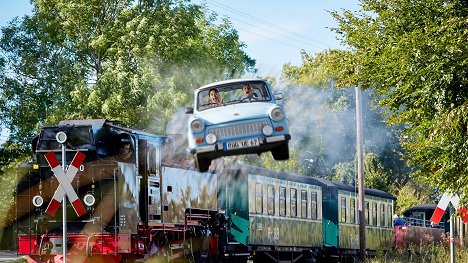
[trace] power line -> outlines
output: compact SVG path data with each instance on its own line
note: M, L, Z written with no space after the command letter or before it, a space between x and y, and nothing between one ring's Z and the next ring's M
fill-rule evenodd
M272 27L284 32L295 35L300 38L305 39L309 41L317 43L324 46L328 48L330 47L329 45L325 43L305 35L292 31L271 23L267 21L260 19L249 14L238 10L228 6L220 3L213 0L205 0L223 9L228 10L231 12L255 21ZM292 40L305 43L303 41L295 39Z
M261 37L269 39L269 40L277 42L282 44L285 45L295 48L300 49L305 49L300 47L299 47L292 44L287 43L270 37L262 35L260 35L257 33L253 32L241 27L237 27L243 30L254 35L261 36Z
M305 49L304 47L302 48L295 45L286 43L269 37L258 33L253 32L241 27L238 27L238 28L255 35L263 37L289 46L300 49ZM304 41L298 40L297 40L289 38L286 36L270 30L268 29L262 28L263 31L266 31L280 36L286 39L291 40L302 43L308 45L312 44ZM233 20L235 20L245 24L248 25L255 27L256 26L252 24L241 20L236 18L227 16L229 18ZM211 11L215 12L212 10L211 10Z

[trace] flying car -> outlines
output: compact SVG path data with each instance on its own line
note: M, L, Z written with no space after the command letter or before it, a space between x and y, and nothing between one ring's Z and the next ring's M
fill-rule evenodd
M191 114L188 123L188 134L189 150L194 156L197 169L201 172L208 171L211 161L217 157L247 154L259 154L270 151L275 160L289 160L289 152L288 143L291 137L289 133L288 123L283 106L279 103L283 98L281 93L273 94L269 83L262 79L233 79L212 83L196 89L194 93L194 106L187 108L186 114Z

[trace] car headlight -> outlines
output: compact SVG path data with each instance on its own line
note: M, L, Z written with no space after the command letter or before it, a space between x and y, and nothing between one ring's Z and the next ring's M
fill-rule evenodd
M42 197L39 195L37 195L33 197L32 202L35 207L41 207L44 201Z
M191 125L191 128L194 133L198 133L202 131L203 131L204 127L204 123L200 120L198 119L196 119L192 121L190 127Z
M272 126L268 125L266 125L262 127L262 131L265 136L269 136L273 134L273 130Z
M216 135L212 133L209 133L206 137L206 143L211 144L212 144L216 143L217 139Z
M283 111L280 107L274 107L270 112L270 118L274 120L275 121L280 121L284 119L285 117L285 115Z
M86 194L83 199L84 203L88 206L90 206L94 205L95 201L96 201L94 196L91 194Z

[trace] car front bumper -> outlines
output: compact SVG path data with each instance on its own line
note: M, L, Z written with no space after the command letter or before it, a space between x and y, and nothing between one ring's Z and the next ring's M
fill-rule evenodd
M233 155L238 154L255 153L259 153L268 151L283 143L287 143L291 138L290 134L286 134L284 135L274 136L270 137L266 137L261 140L259 146L253 147L243 148L225 151L223 146L224 142L219 142L212 145L202 146L191 149L190 151L192 154L201 155L214 158L216 157Z

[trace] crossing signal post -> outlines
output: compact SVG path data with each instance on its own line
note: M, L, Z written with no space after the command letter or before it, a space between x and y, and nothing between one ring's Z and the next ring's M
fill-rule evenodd
M63 209L63 242L62 240L63 262L67 263L67 217L66 204L67 200L66 193L63 197L62 205ZM58 132L56 136L57 141L61 144L62 156L62 169L65 174L66 160L66 149L65 144L67 137L67 135L63 132Z
M66 207L67 203L67 196L68 196L73 207L78 216L85 215L86 211L82 203L74 189L71 183L85 158L84 154L80 152L77 152L70 165L66 170L66 150L65 143L67 139L67 135L63 132L58 132L56 135L56 140L61 144L62 162L62 168L54 152L50 152L45 155L45 157L54 174L59 182L59 185L52 198L46 210L49 215L54 216L61 202L62 202L63 212L63 239L62 243L63 261L65 263L67 262L67 211Z
M454 238L454 229L453 223L454 225L453 218L454 210L455 208L460 215L463 223L468 223L468 213L467 209L463 206L459 207L460 197L456 194L450 194L447 192L444 193L439 202L431 218L431 222L436 223L434 224L439 224L447 208L449 208L450 232L450 254L451 258L450 262L455 263ZM448 206L451 202L452 206Z

